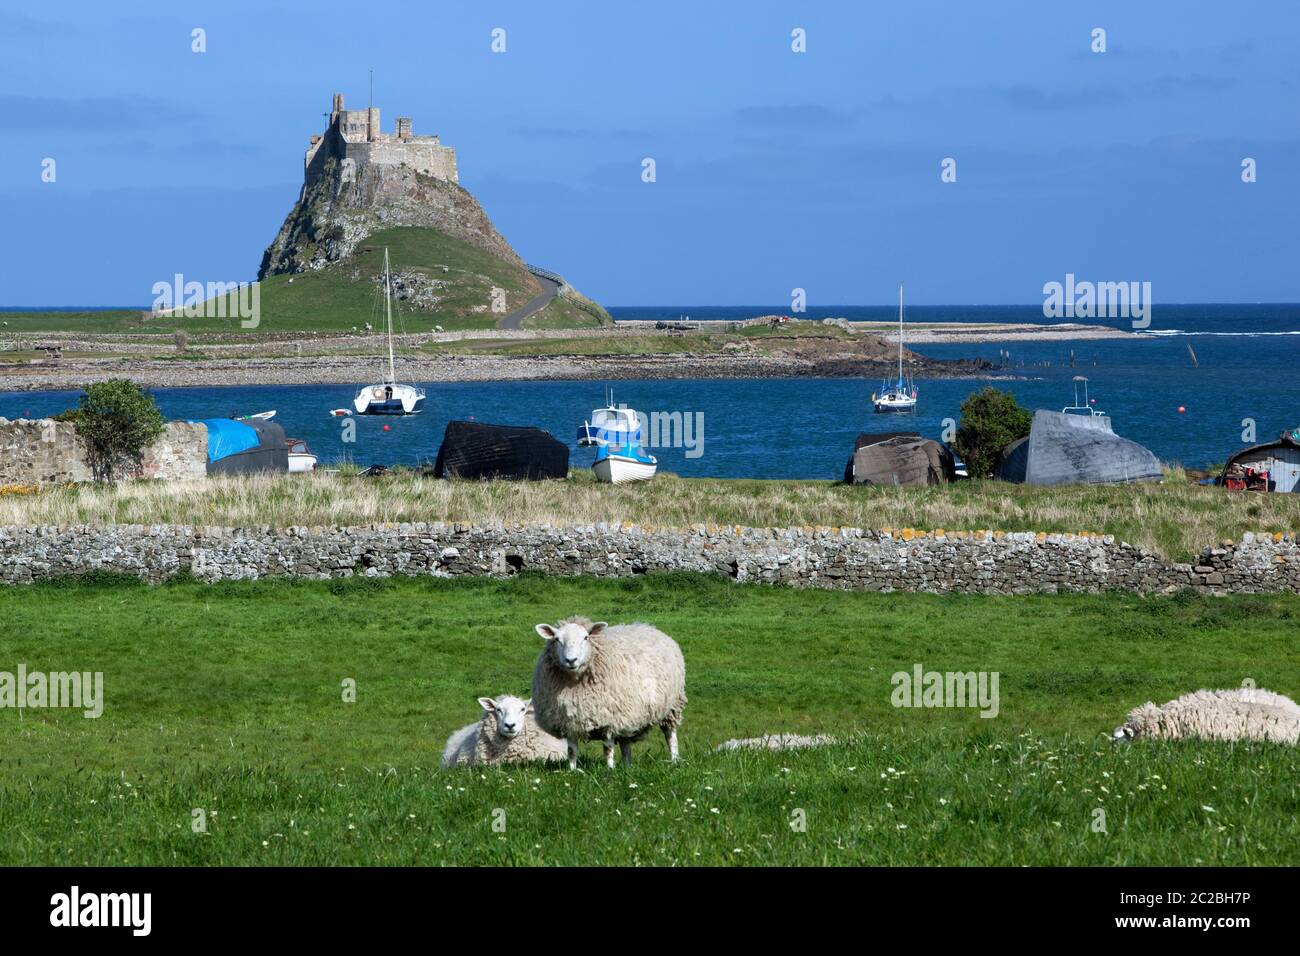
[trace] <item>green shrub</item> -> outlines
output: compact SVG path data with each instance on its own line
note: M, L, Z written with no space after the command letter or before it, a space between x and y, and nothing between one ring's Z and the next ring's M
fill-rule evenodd
M1005 446L1029 434L1032 422L1032 413L1017 402L1013 394L987 385L981 390L968 396L960 407L960 423L953 443L966 464L970 478L987 478L993 476L1000 454Z
M128 380L116 379L89 385L79 400L78 407L62 413L58 419L72 423L87 449L89 463L96 480L113 483L120 477L138 475L141 471L144 451L164 433L165 421L152 395Z

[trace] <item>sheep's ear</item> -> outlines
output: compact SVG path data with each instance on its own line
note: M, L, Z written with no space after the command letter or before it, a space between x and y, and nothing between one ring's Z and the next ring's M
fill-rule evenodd
M595 636L604 631L608 626L607 622L600 621L602 622L597 622L591 625L587 632L589 637L591 636Z
M544 624L537 624L535 627L536 632L545 640L549 640L554 639L556 635L554 630L550 625Z
M534 711L533 702L531 698L525 702L525 706L524 710L525 714L532 714Z
M478 702L485 711L489 713L496 713L496 705L494 699L487 697L478 698Z

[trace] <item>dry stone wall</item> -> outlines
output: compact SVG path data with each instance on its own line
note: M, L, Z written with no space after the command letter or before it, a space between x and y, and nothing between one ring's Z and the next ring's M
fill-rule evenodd
M647 529L635 526L533 527L439 523L408 523L337 528L224 528L184 526L0 527L0 581L17 584L95 571L120 572L156 583L182 571L208 582L288 576L319 579L358 576L508 576L528 571L563 576L619 577L663 571L717 572L742 581L849 590L1010 594L1118 590L1140 593L1169 592L1189 587L1215 593L1300 591L1300 547L1293 536L1245 535L1242 541L1206 550L1194 564L1178 564L1109 537L1022 533L929 533L807 528L766 529L736 528Z
M51 419L11 421L0 417L0 486L37 486L92 481L93 477L84 442L78 437L72 424ZM169 422L160 440L144 451L141 477L149 479L174 480L202 479L206 476L207 454L207 427L199 423Z

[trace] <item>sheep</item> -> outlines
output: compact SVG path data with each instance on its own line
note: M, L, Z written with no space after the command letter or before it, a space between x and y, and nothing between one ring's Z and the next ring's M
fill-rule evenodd
M792 750L830 745L836 742L833 737L823 734L812 736L783 733L777 733L754 738L731 739L717 746L714 752L721 752L744 749Z
M442 768L466 765L552 761L562 761L566 755L566 743L540 730L534 718L532 703L507 694L495 698L479 697L478 702L485 712L481 719L454 732L448 739L441 760Z
M607 766L614 766L614 743L618 743L625 765L631 763L631 744L644 738L653 725L662 728L672 762L679 760L677 732L686 705L684 660L677 642L650 624L638 623L612 626L575 616L556 625L536 624L536 631L547 643L537 660L532 685L537 723L546 731L567 740L569 769L576 769L579 742L585 739L602 742Z
M1182 696L1159 707L1150 701L1129 712L1126 723L1115 730L1112 736L1117 741L1127 741L1139 737L1175 739L1196 738L1211 740L1262 740L1294 744L1300 741L1300 706L1287 697L1262 689L1242 688L1230 690L1200 690Z

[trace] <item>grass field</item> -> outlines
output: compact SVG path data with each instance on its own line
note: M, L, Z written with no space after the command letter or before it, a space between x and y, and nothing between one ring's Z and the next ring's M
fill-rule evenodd
M614 486L598 484L586 470L575 470L565 482L447 482L401 472L379 480L340 475L212 477L201 483L130 483L113 487L82 485L55 488L36 494L8 494L0 487L0 525L137 524L171 523L230 526L347 525L408 521L466 521L569 525L631 522L645 526L740 525L752 527L827 526L958 531L984 530L1106 533L1174 560L1186 560L1224 539L1239 540L1243 532L1294 533L1300 530L1300 501L1289 495L1244 495L1189 484L1179 472L1169 472L1163 485L1038 487L991 481L970 481L922 489L849 486L829 481L684 479L661 473L654 482Z
M616 582L524 576L506 581L405 580L145 586L111 579L0 590L0 669L103 671L105 706L97 721L70 711L0 709L0 864L702 863L707 864L1300 864L1297 749L1275 745L1111 744L1105 736L1132 706L1205 686L1238 686L1246 678L1294 697L1300 690L1300 660L1293 649L1300 599L1294 596L1220 598L891 596L778 589L681 574ZM531 625L577 612L612 621L649 619L679 639L688 665L682 763L670 767L658 738L638 747L635 765L608 771L588 744L579 773L545 768L439 771L437 759L448 732L475 718L480 694L525 693L539 643ZM1000 672L999 715L983 720L973 710L892 708L890 675L919 663L927 669ZM772 731L830 732L847 742L805 753L714 753L721 740ZM342 701L342 681L356 680L356 702ZM196 808L207 814L206 833L191 830Z
M0 311L0 340L6 332L112 333L119 332L167 334L180 328L192 334L225 333L343 332L370 323L378 329L384 322L382 298L376 310L376 291L383 273L383 252L387 246L394 277L410 272L441 284L436 307L420 311L400 300L394 302L395 323L409 333L433 331L435 324L447 329L494 329L499 316L489 311L493 287L505 290L507 312L525 303L541 289L526 270L433 229L402 227L382 230L368 237L351 258L314 272L269 277L260 284L260 325L255 329L243 329L237 316L238 300L231 296L223 306L225 318L143 317L141 311L24 313ZM599 320L569 303L561 303L536 320L540 327L581 327L599 325ZM141 302L152 299L141 289Z

